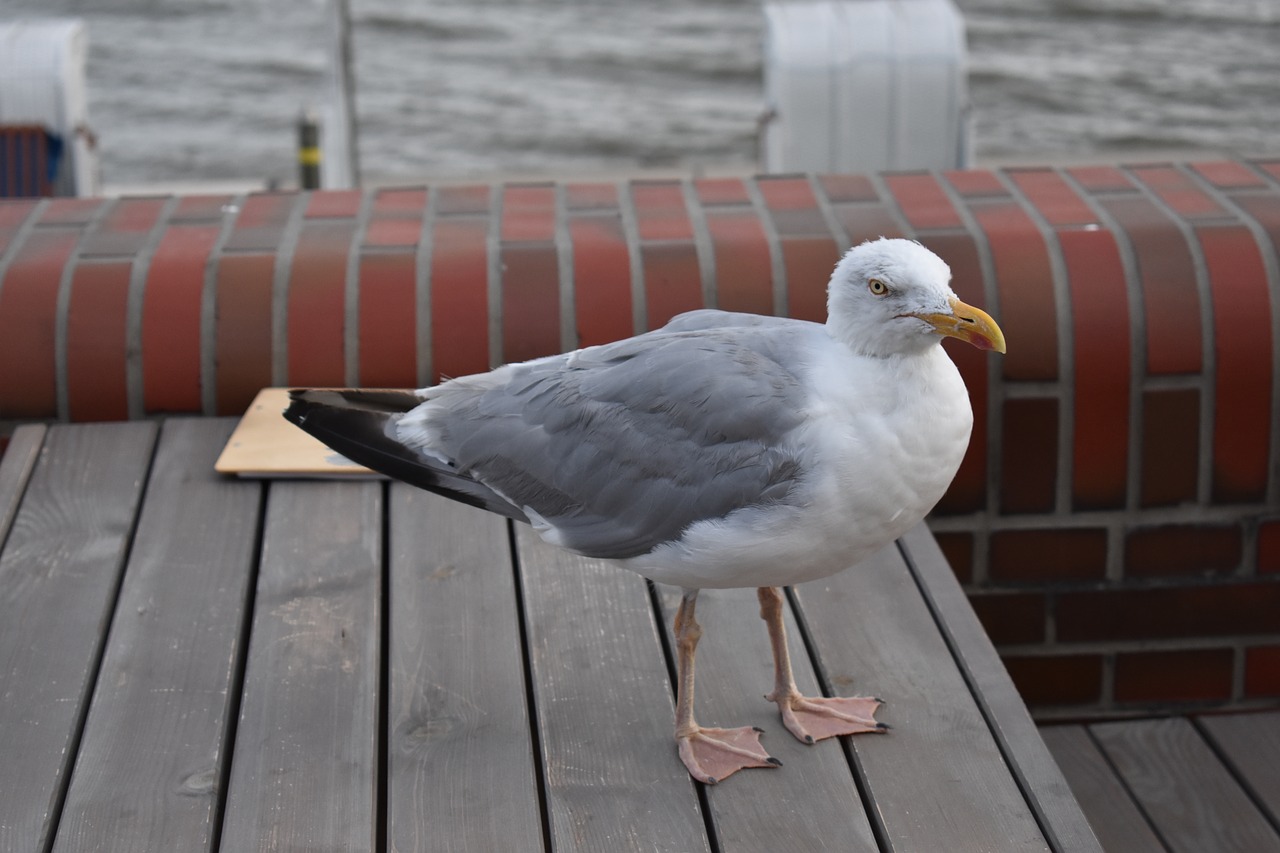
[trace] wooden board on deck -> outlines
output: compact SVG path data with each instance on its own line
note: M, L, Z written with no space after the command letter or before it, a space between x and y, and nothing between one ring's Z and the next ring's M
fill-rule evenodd
M498 516L395 482L390 489L390 599L388 777L388 843L397 851L518 852L543 850L541 810L526 692L518 607L507 521Z
M83 718L97 674L98 661L112 615L135 512L151 457L157 427L149 422L50 427L37 467L31 474L0 559L0 757L0 849L45 850L56 830L63 796L77 750Z
M163 428L135 538L53 853L88 851L209 850L217 831L220 781L228 759L222 742L238 692L237 671L255 549L261 486L216 476L209 465L231 429L226 419L168 419Z
M219 473L255 478L276 477L372 478L381 476L364 467L351 462L284 418L283 413L289 403L289 388L272 387L261 389L236 427L214 465Z
M221 848L225 850L359 850L372 848L376 839L381 601L382 491L379 483L281 483L270 485L240 717L236 732Z
M895 850L949 850L960 837L974 850L1050 850L987 724L896 545L891 545L847 572L795 587L804 625L820 653L821 675L836 695L873 695L886 701L877 718L894 727L888 736L854 737L850 741L868 788L868 795ZM922 822L912 815L931 814L937 819Z
M1174 853L1212 853L1238 851L1280 850L1280 837L1187 718L1175 718L1091 725L1091 731L1157 831Z
M1166 849L1155 834L1085 727L1080 725L1056 725L1042 729L1042 735L1080 801L1082 807L1105 850L1127 853L1165 853Z
M669 675L645 581L636 575L561 551L540 541L528 526L520 525L516 537L525 608L534 693L536 697L552 846L555 851L697 851L710 849L695 785L677 758L673 734L674 705Z

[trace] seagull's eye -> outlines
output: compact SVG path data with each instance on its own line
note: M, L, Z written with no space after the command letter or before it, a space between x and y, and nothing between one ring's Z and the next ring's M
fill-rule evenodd
M884 282L877 278L873 278L869 280L868 285L869 290L873 295L880 296L884 296L889 292L889 288Z

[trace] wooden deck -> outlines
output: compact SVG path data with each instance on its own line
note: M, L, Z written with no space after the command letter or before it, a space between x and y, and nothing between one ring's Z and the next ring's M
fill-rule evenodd
M1280 850L1280 711L1225 715L1208 715L1047 727L1042 732L1106 850L1129 853L1263 853Z
M547 548L526 528L403 486L381 482L241 481L219 478L211 466L234 423L224 419L177 419L168 421L19 428L0 467L0 792L0 850L473 850L477 851L1098 850L1097 842L930 535L922 526L860 570L794 589L788 621L801 689L882 695L892 732L804 747L787 734L762 696L772 682L767 639L751 590L706 594L700 602L699 716L707 724L758 724L784 768L743 772L712 789L693 784L674 755L669 620L676 595L624 572Z

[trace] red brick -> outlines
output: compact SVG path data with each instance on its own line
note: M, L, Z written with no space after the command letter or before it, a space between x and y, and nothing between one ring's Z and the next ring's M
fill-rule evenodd
M962 532L941 532L934 535L937 542L953 572L962 584L971 583L973 576L974 547L973 534Z
M906 236L887 207L881 204L867 205L847 205L839 204L833 206L835 217L847 235L850 246L855 246L863 242L881 237L892 238L900 238Z
M354 218L359 214L364 194L359 190L346 190L334 191L314 191L309 195L304 216L308 218Z
M149 413L176 412L199 412L202 406L201 387L202 314L206 263L221 230L217 224L170 224L162 236L148 270L142 308L141 344L144 410Z
M818 322L825 322L827 286L833 269L840 256L840 248L835 244L807 178L761 177L757 182L780 240L786 277L788 314L793 317Z
M1280 573L1280 520L1273 519L1262 522L1259 526L1258 533L1258 546L1257 571L1262 574Z
M706 206L729 205L747 206L751 205L751 198L746 188L745 182L739 178L707 178L694 181L694 188L700 203Z
M423 224L421 219L383 218L374 218L368 223L363 241L364 245L376 247L411 247L416 246L420 238Z
M1058 594L1056 605L1057 635L1059 642L1078 642L1232 636L1276 633L1280 603L1280 582L1231 582L1220 580L1212 584L1067 592Z
M67 314L67 388L70 419L74 421L126 420L129 416L126 377L127 321L128 292L132 265L130 260L82 260L78 262L72 278L70 299Z
M1199 393L1196 389L1146 390L1143 397L1141 488L1141 502L1143 506L1175 505L1196 500L1199 444Z
M487 227L485 221L472 218L452 219L440 217L435 220L430 282L432 362L437 380L441 377L457 377L491 369L488 339L487 250Z
M627 337L634 333L630 256L617 207L598 213L569 213L569 232L573 247L574 295L578 342L580 346L598 345Z
M1071 299L1075 363L1075 417L1072 456L1073 506L1077 509L1119 508L1125 504L1129 432L1130 357L1130 322L1125 278L1118 249L1109 231L1060 231L1058 235L1065 264Z
M287 382L292 385L341 386L346 384L345 350L347 259L356 228L351 220L306 220L300 233L289 276L287 303Z
M203 223L220 222L227 212L233 201L232 197L228 195L188 195L180 198L170 217L170 222L198 222Z
M944 172L943 176L960 195L965 197L988 196L1008 196L1009 192L993 172L985 170L950 170Z
M84 225L91 221L101 208L108 201L98 198L54 198L49 200L40 217L39 223L46 225Z
M1119 653L1116 659L1114 695L1118 702L1159 703L1166 702L1223 700L1230 698L1232 678L1233 651L1229 649L1194 649L1186 650L1154 651Z
M604 210L616 211L618 207L618 196L616 187L612 184L590 183L572 183L565 186L566 208L571 211Z
M955 478L935 510L939 514L973 512L985 509L988 451L988 381L986 353L957 341L945 341L944 346L960 371L968 388L974 420L970 442ZM924 237L920 242L946 260L952 271L952 287L960 299L981 308L986 304L981 266L973 239L967 234L932 234Z
M641 246L648 328L659 328L677 314L704 307L701 283L701 274L693 239L692 227L680 185L674 182L639 182L632 185L632 194Z
M243 201L231 234L225 244L225 251L256 251L274 253L279 247L286 222L300 196L290 193L262 193L250 195Z
M359 331L358 354L359 384L368 387L406 388L421 384L417 375L417 336L416 257L411 251L363 253L359 262L359 304L358 315Z
M422 217L428 196L428 189L420 187L410 187L408 188L385 188L377 191L373 203L373 217L400 217L418 220Z
M1068 174L1087 190L1091 192L1102 192L1134 189L1134 185L1125 174L1113 166L1086 166L1067 169Z
M1135 177L1150 188L1171 208L1180 215L1189 219L1210 218L1219 218L1228 216L1227 212L1207 194L1195 184L1191 178L1173 166L1146 166L1135 167L1131 170Z
M444 216L459 214L487 214L490 206L491 190L485 185L443 187L438 192L437 214Z
M215 336L216 386L216 414L243 414L260 388L272 385L272 295L275 254L250 253L246 254L225 254L219 258L216 276L216 327Z
M554 242L556 221L555 189L548 185L506 186L503 191L500 254L502 313L502 361L521 361L557 353L561 350L559 304L559 265Z
M1030 593L978 593L970 596L969 601L992 642L998 646L1003 645L1041 643L1045 640L1045 603L1043 595Z
M705 307L700 282L701 275L696 252L692 243L672 241L642 244L641 253L644 274L648 325L650 329L658 328L680 313Z
M724 310L748 312L769 315L774 313L773 290L770 255L764 231L759 219L752 210L711 210L707 211L706 217L714 252L718 307Z
M632 185L632 196L634 203L639 236L642 241L689 241L694 238L681 186L674 182L637 182Z
M95 231L85 236L80 247L80 257L97 255L118 256L133 256L141 251L165 204L165 200L157 198L127 198L117 201L111 210L102 220Z
M1050 512L1055 506L1058 449L1058 400L1050 398L1005 399L1001 448L1002 457L1000 497L1001 511L1007 513Z
M1147 350L1148 372L1155 374L1198 373L1201 368L1201 327L1199 299L1190 252L1183 237L1171 219L1150 202L1142 198L1109 198L1102 201L1124 230L1132 243L1137 262L1147 328Z
M363 241L366 246L393 247L416 247L420 240L427 197L427 190L419 189L382 190L374 197L372 214L367 225Z
M820 175L817 179L822 191L831 202L860 202L879 201L880 197L870 179L861 175L842 174L838 175Z
M1234 161L1217 161L1215 162L1196 162L1189 164L1191 168L1207 181L1217 187L1225 189L1263 187L1266 183L1242 163Z
M920 230L958 228L964 227L962 221L934 176L926 173L901 173L885 175L884 179L887 187L894 197L907 220L913 228Z
M804 216L792 223L785 218L780 219L789 233L821 233L827 231L817 208L817 202L807 178L792 176L763 176L754 179L767 207L775 216L789 210L800 213Z
M500 239L505 242L552 242L555 238L555 192L552 186L506 186L503 191Z
M1064 528L1056 529L997 531L991 535L989 572L992 580L1032 583L1097 580L1104 577L1106 568L1107 531L1099 528Z
M841 255L834 241L829 237L782 236L781 241L787 284L787 312L790 317L822 323L826 320L827 289L833 270Z
M1101 655L1044 655L1040 656L1006 656L1003 660L1011 678L1025 702L1032 706L1082 705L1096 703L1101 696L1103 666Z
M1058 330L1052 276L1047 249L1040 231L1022 208L1011 202L976 200L969 206L985 234L991 250L999 291L1000 323L1010 343L1009 352L1000 360L1004 377L1011 380L1055 380L1058 374L1057 351Z
M66 231L35 231L19 246L0 287L0 363L5 367L0 372L0 417L13 419L34 418L49 418L57 416L55 358L54 354L58 295L62 271L76 244L78 234Z
M1021 170L1011 170L1008 174L1044 218L1053 226L1075 226L1096 223L1097 219L1092 210L1058 172L1049 169Z
M1187 526L1183 525L1136 529L1130 532L1126 541L1125 574L1132 577L1148 577L1228 573L1240 566L1242 555L1242 538L1239 526Z
M503 243L500 250L502 277L501 287L502 309L502 362L524 361L561 352L560 330L559 268L555 245L551 243Z
M1244 693L1248 697L1280 697L1280 645L1252 647L1246 650Z
M1198 228L1196 232L1203 250L1212 295L1215 350L1213 460L1213 499L1222 502L1247 502L1264 500L1269 466L1272 371L1271 305L1262 258L1252 234L1242 226Z

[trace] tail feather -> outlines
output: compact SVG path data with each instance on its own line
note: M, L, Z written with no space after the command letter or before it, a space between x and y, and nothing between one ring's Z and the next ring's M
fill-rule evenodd
M284 413L285 418L350 460L391 477L464 503L522 521L529 521L521 510L484 485L451 469L444 463L402 443L397 439L395 426L402 415L422 403L422 399L411 391L340 389L295 389L290 391L290 404Z

